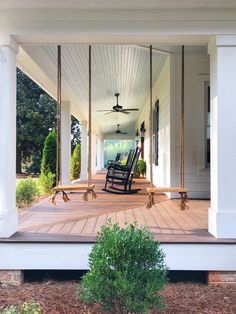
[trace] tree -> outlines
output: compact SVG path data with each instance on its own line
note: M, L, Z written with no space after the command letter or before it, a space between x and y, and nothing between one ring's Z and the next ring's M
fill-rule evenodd
M71 177L74 181L75 180L79 178L80 178L81 166L81 151L80 144L77 144L73 152L71 159Z
M51 192L56 183L56 157L57 141L57 137L54 129L48 135L46 138L44 145L43 152L43 156L41 166L41 172L39 180L41 188L43 192L43 193L48 194Z
M28 77L21 71L17 68L17 145L16 149L17 153L17 172L20 174L22 162L28 161L33 155L41 157L44 142L50 128L54 128L56 123L56 101L52 98Z
M41 174L47 174L50 172L54 174L56 174L56 146L57 148L56 139L56 134L54 130L50 132L46 138L44 145L43 152L43 156L41 166Z
M56 125L56 101L51 97L19 69L17 69L17 148L17 173L21 173L22 162L28 163L28 170L35 172L40 172L40 165L42 157L42 152L45 139L50 129L54 129ZM72 151L79 142L80 144L80 125L78 120L72 116L71 124L72 142Z
M72 137L71 144L72 151L74 150L78 143L79 145L81 141L81 139L80 124L78 120L73 116L71 118L71 133Z

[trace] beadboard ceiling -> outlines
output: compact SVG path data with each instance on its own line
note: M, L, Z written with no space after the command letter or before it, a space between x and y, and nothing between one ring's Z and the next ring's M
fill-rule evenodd
M132 112L126 115L121 113L112 113L107 115L103 112L98 112L98 110L110 110L116 103L115 93L120 93L119 104L125 108L141 108L148 99L149 95L149 49L137 46L119 45L98 45L92 47L92 121L104 136L110 134L116 130L116 125L120 124L121 130L131 136L134 134L134 124L140 112ZM62 45L62 92L63 90L63 81L68 84L78 100L78 108L88 108L88 46L84 46ZM153 83L157 80L166 57L165 54L153 51ZM57 64L57 46L44 46L45 51L55 65Z

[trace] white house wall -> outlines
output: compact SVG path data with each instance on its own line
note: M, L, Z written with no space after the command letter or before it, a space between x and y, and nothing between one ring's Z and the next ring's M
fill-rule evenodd
M185 184L189 191L189 197L194 198L210 198L210 175L209 168L205 168L204 161L204 113L204 104L204 82L209 80L209 56L192 55L185 58ZM156 99L159 99L159 166L153 165L153 181L156 186L180 186L179 176L180 162L180 113L181 91L181 60L180 56L168 56L162 69L160 75L153 88L153 107ZM147 163L147 179L149 176L149 99L147 99L136 124L136 129L140 127L141 123L145 121L146 130L144 148L145 146L144 158Z
M194 198L210 198L210 172L209 168L206 168L204 162L204 127L205 123L204 118L205 111L204 110L204 81L209 81L209 56L186 56L185 59L185 146L184 150L185 164L185 185L189 191L189 197ZM175 141L175 152L172 153L176 160L172 160L175 170L172 179L172 185L179 186L180 184L179 174L180 168L180 113L181 91L181 59L180 56L175 58L175 85L173 89L175 94L175 101L173 102L175 115L175 124L172 135Z
M167 57L157 81L155 83L153 87L153 106L155 103L156 99L159 99L160 108L159 109L159 164L158 166L153 165L153 181L155 185L164 186L170 186L170 57ZM144 158L147 163L147 178L149 178L149 99L147 99L136 125L136 129L139 128L142 122L145 121L146 133L145 132L144 154Z

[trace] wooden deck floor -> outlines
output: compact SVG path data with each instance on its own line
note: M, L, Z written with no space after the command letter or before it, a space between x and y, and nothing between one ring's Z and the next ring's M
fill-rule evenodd
M102 190L104 182L104 173L100 173L94 177L95 189L97 195L97 199L86 202L82 200L82 193L70 193L71 202L65 203L58 197L57 206L50 206L48 199L42 201L20 215L18 231L26 236L33 235L37 239L45 237L53 239L74 239L84 237L88 239L94 240L102 225L106 223L109 219L123 226L127 223L136 221L140 225L147 225L154 237L162 242L214 242L217 240L209 234L207 230L208 224L208 213L209 201L203 200L189 200L189 210L181 211L179 207L179 200L169 200L166 195L160 195L156 196L157 204L150 209L146 209L144 204L147 200L147 194L146 189L149 185L148 181L137 179L133 187L142 189L137 194L125 195L119 195L107 193Z

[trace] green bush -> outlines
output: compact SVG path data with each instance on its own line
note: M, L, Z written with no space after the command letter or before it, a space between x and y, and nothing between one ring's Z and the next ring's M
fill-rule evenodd
M24 314L41 314L42 312L42 308L40 304L35 302L36 301L30 300L32 301L24 302L21 307L21 312L19 313Z
M14 305L6 307L3 311L0 311L1 314L41 314L42 312L42 308L40 304L35 302L36 301L30 300L32 301L25 302L20 306Z
M4 309L0 311L1 314L19 314L18 307L15 305L11 306L8 306Z
M138 159L137 168L136 174L140 176L140 175L145 176L146 174L146 161L142 159L140 159L139 161Z
M150 307L157 309L162 309L164 305L160 292L166 283L167 269L164 262L164 255L158 242L153 240L151 233L145 227L140 229L135 224L131 224L122 230L117 223L113 225L109 222L108 224L102 227L101 233L90 254L89 261L90 270L82 279L82 285L79 291L81 298L88 303L93 302L100 303L105 310L112 311L112 313L146 313Z
M49 172L56 174L56 134L54 130L50 132L46 138L44 143L43 154L41 165L41 173L47 174Z
M56 134L54 130L50 132L45 140L44 144L42 161L41 163L41 167L40 184L43 191L48 191L45 193L47 193L55 186L56 182Z
M16 189L16 202L18 207L25 206L23 205L28 205L32 204L38 194L38 190L36 182L30 177L28 177L28 178L20 180L17 184Z
M71 177L74 181L75 180L79 178L80 178L81 166L81 149L80 144L77 144L73 152L71 159Z
M55 185L55 174L51 173L53 172L48 172L47 174L43 173L41 173L39 180L40 189L42 194L51 194L52 192L52 190Z

